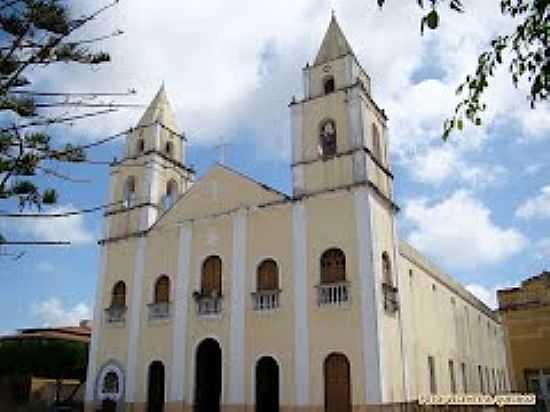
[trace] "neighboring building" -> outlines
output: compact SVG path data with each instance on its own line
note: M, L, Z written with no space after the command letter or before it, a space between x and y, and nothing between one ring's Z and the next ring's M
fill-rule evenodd
M507 337L507 345L513 382L512 386L517 390L535 392L546 401L547 408L550 412L550 271L545 271L540 274L532 277L522 282L520 287L506 289L498 291L499 310Z
M63 373L74 373L73 369L59 370L59 379L37 375L13 375L2 376L0 367L0 411L17 410L17 404L42 402L49 406L58 398L62 400L70 397L74 403L82 405L84 398L84 386L78 379L67 379L67 376L63 377ZM82 321L78 327L31 328L19 330L16 334L0 336L0 347L5 342L50 341L76 342L83 345L82 350L86 353L90 342L91 330L89 326L89 321ZM29 353L29 356L41 356L36 353ZM75 365L67 365L69 369Z
M106 213L104 239L100 242L101 256L86 395L88 410L167 411L206 411L228 410L287 411L351 411L352 406L408 401L429 393L495 392L504 389L508 380L503 337L499 320L491 310L397 236L396 221L397 206L394 199L386 114L373 102L370 79L357 60L333 16L314 63L303 68L304 99L290 103L291 119L293 195L284 194L222 165L216 165L195 183L193 170L185 163L186 137L178 131L164 88L160 90L132 133L127 136L125 157L111 168L110 202L121 202Z

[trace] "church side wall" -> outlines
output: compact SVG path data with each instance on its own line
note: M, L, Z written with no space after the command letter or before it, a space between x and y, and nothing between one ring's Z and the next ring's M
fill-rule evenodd
M428 356L433 356L435 361L436 393L441 394L452 394L449 361L453 362L457 394L465 392L462 373L462 363L466 369L466 393L479 393L481 389L478 367L482 366L484 393L494 392L495 384L498 391L504 390L502 381L499 374L506 373L507 383L507 368L504 347L504 340L501 324L479 308L480 303L473 304L462 296L465 292L459 293L436 274L432 273L406 254L400 253L400 289L401 301L407 305L401 307L401 311L407 313L411 327L405 337L405 343L411 356L409 360L409 368L411 372L410 387L411 398L430 394L430 384L428 366Z
M405 400L403 374L403 367L399 312L389 312L384 309L382 286L383 278L382 271L382 253L387 252L392 263L392 274L394 286L397 282L397 270L398 266L395 261L394 252L397 242L394 238L393 225L393 213L388 204L375 195L371 193L371 210L373 222L373 260L376 286L378 290L378 298L377 307L382 338L381 351L381 356L383 363L383 376L384 388L383 401L388 402L397 402Z

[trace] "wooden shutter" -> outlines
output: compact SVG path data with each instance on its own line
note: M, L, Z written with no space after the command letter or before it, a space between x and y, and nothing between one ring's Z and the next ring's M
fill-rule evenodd
M220 258L216 256L211 256L206 259L203 265L202 278L201 290L203 295L211 295L215 290L219 296L221 294L221 267L222 263Z
M126 304L126 287L124 282L122 281L118 281L113 288L112 302L112 306L115 307L124 307Z
M383 252L382 257L383 282L388 285L392 285L393 287L393 282L391 270L391 262L389 256L387 252Z
M349 363L345 355L339 354L333 354L328 356L325 362L325 401L326 403L325 412L347 412L351 411L350 372Z
M168 276L162 275L157 281L155 286L155 290L154 303L165 303L169 302L170 288L170 282Z
M324 252L321 258L321 283L335 283L345 281L346 277L346 273L345 254L339 249L330 249Z
M259 265L257 275L257 290L260 291L270 290L274 290L278 289L278 270L277 265L275 261L271 259L265 260Z

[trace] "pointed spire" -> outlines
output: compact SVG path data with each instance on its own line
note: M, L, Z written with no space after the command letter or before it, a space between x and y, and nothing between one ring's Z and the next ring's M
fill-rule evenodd
M157 122L173 130L177 130L176 127L174 115L172 108L168 100L164 84L163 82L159 90L153 99L138 123L138 126L146 126L151 125Z
M333 9L331 17L331 20L314 63L316 65L325 63L348 54L354 54L337 21Z

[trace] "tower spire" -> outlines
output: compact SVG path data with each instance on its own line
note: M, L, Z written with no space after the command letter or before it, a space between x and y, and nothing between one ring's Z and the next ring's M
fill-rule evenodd
M138 126L147 126L158 123L172 130L177 131L174 114L166 93L164 82L163 82L158 91L138 123Z
M325 63L348 54L353 54L351 47L342 31L336 18L334 10L332 10L330 22L314 63L316 65Z

